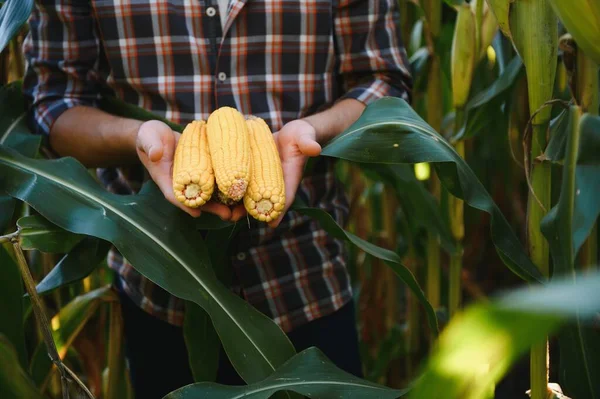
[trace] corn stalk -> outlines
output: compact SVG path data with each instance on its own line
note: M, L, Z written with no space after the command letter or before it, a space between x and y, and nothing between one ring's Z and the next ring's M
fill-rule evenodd
M558 22L548 0L518 0L510 5L509 21L513 43L525 65L528 84L529 108L532 119L532 132L529 158L534 159L543 153L547 144L547 130L551 116L551 108L543 106L551 99L555 80L558 43ZM528 200L528 223L527 228L528 246L531 258L545 276L549 276L549 247L540 230L541 221L551 206L551 169L548 162L534 163L531 168L531 190ZM548 392L548 373L549 363L547 341L532 347L530 358L531 399L546 399Z
M443 96L442 83L441 60L435 45L441 31L441 1L431 0L423 0L422 5L425 16L425 33L429 50L430 62L428 73L427 100L427 121L437 132L441 131L443 116ZM440 275L441 270L440 263L440 248L439 237L434 233L428 233L426 248L426 288L427 298L434 309L439 309L440 305L441 280ZM439 204L441 187L440 182L434 172L430 174L430 189Z
M452 91L453 106L455 110L454 130L456 134L465 123L465 108L469 95L475 66L479 52L479 40L475 15L470 5L464 4L459 6L452 44L451 61ZM449 296L448 303L449 317L453 316L460 307L461 297L462 250L464 235L464 205L463 201L451 195L448 200L450 228L458 250L451 255L449 269ZM454 143L455 150L461 157L465 159L465 148L463 140L459 140Z

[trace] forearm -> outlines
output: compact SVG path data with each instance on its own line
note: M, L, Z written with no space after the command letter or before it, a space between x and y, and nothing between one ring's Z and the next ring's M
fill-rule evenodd
M49 135L50 146L58 155L74 157L88 168L101 167L120 166L139 162L135 146L138 129L143 122L131 119L114 116L103 111L92 107L77 106L67 110L57 119L52 128Z
M315 128L316 132L316 141L323 146L332 139L344 131L359 118L365 107L364 103L354 99L344 99L334 104L331 108L319 113L303 118Z

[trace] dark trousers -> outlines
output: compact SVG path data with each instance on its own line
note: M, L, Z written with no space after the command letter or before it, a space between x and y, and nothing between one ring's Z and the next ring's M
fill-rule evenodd
M194 382L188 363L187 352L181 328L174 326L155 318L139 308L124 294L120 292L124 322L126 353L131 373L131 379L136 399L158 399L176 389ZM317 347L335 364L341 369L360 377L363 377L359 353L354 304L351 302L338 311L302 326L287 334L298 352L312 346ZM240 385L245 384L233 368L222 348L216 382L227 385Z

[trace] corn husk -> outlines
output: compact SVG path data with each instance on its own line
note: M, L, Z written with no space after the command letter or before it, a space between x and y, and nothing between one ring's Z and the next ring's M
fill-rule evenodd
M470 3L473 13L477 16L477 7L479 3L483 3L482 10L481 21L477 20L478 30L477 28L478 36L477 40L479 51L478 60L481 60L487 53L487 49L491 44L495 35L498 30L498 21L485 0L474 0Z
M477 51L476 46L476 32L475 17L468 4L459 6L453 38L451 54L451 67L452 85L453 105L457 108L463 108L467 101L471 85L475 64Z
M509 21L509 14L510 4L515 0L486 0L494 15L501 30L506 37L511 38L511 31Z
M552 98L556 76L558 49L558 21L550 5L548 0L517 0L511 5L510 14L510 21L513 43L525 66L528 82L530 114L536 112L546 102ZM550 121L551 108L545 107L533 120L533 125L544 125Z
M578 48L582 49L587 56L592 59L595 63L600 65L600 0L549 0L551 7L568 31L576 41Z

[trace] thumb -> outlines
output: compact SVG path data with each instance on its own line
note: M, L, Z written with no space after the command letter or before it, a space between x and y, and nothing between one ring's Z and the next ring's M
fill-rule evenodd
M163 141L164 137L164 129L159 125L148 122L147 124L143 124L140 128L137 139L137 146L138 150L146 155L150 161L155 162L159 161L163 157L164 151L164 145Z
M299 137L297 144L300 151L303 154L310 157L315 157L321 154L321 148L320 144L310 137L305 135Z

